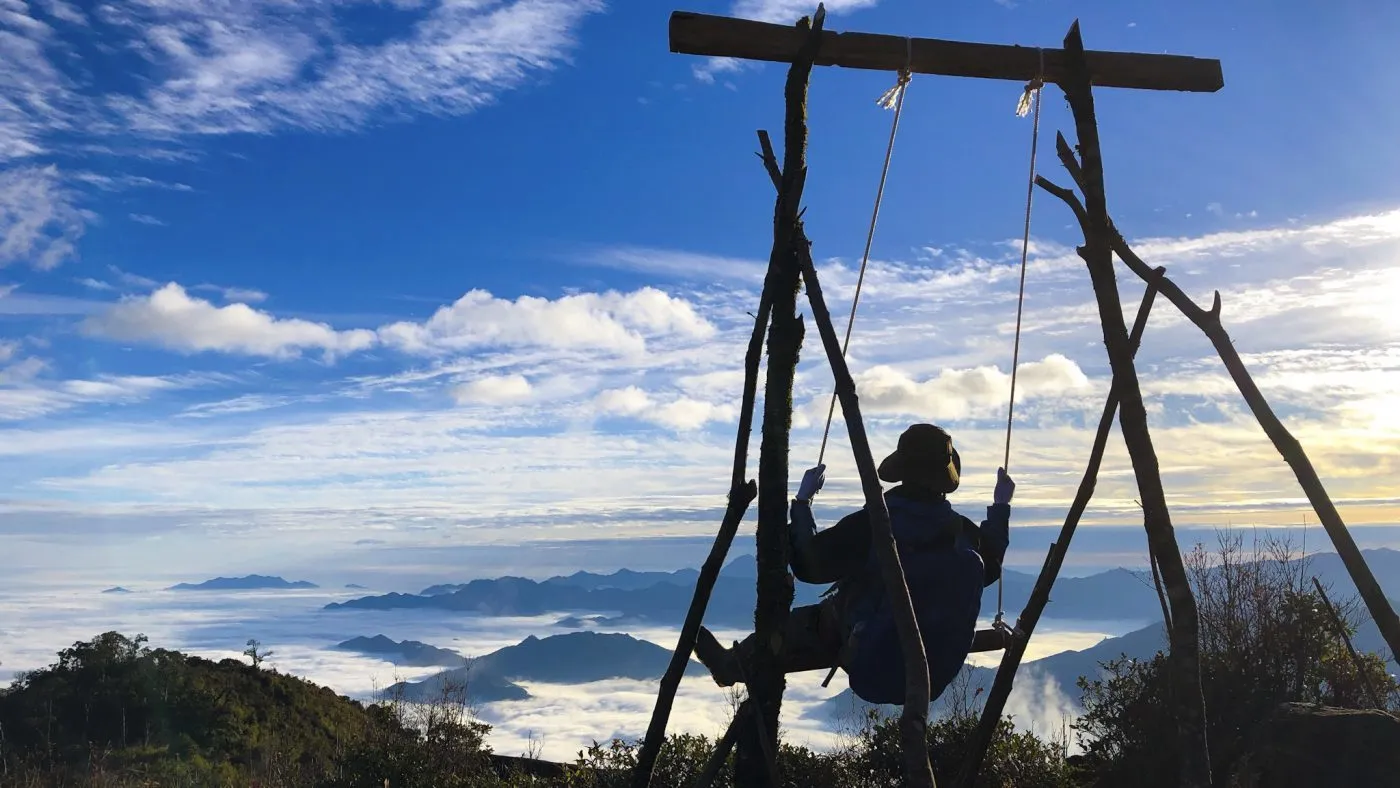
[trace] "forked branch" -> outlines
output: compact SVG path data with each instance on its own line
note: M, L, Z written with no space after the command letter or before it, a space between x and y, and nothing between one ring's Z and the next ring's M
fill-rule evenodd
M1273 445L1290 467L1337 551L1369 612L1392 653L1400 655L1400 620L1370 569L1301 445L1281 422L1252 378L1221 321L1221 295L1215 291L1210 309L1202 308L1168 277L1161 276L1160 292L1206 335L1254 415ZM1110 220L1110 240L1113 250L1129 269L1145 280L1153 271L1131 248ZM1074 192L1037 177L1037 184L1066 203L1077 217L1085 215L1084 207ZM1061 160L1072 175L1082 178L1080 166L1068 144L1062 138L1056 141Z
M1003 713L1030 639L1047 604L1078 524L1094 493L1097 478L1119 403L1117 387L1111 386L1095 436L1086 469L1057 539L1051 546L1037 581L1017 621L1016 628L1021 633L1006 649L983 708L982 715L959 776L959 784L965 788L973 788ZM1140 344L1158 289L1157 278L1149 281L1128 340L1134 355ZM1166 272L1160 268L1155 271L1158 278Z
M1204 700L1201 688L1201 672L1196 607L1172 525L1121 307L1112 260L1113 254L1093 93L1078 22L1074 23L1065 39L1068 77L1060 83L1073 113L1082 159L1082 186L1086 200L1082 228L1086 242L1078 251L1087 266L1094 289L1114 382L1120 399L1119 421L1134 471L1143 508L1145 528L1160 567L1170 606L1171 618L1169 671L1181 746L1179 784L1187 788L1201 788L1212 784L1207 743Z

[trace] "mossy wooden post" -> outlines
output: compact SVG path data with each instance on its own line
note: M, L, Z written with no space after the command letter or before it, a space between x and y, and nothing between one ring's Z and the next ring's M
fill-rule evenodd
M1111 386L1094 439L1086 468L1057 540L1051 544L1046 560L1030 595L1017 620L1016 628L1022 635L1014 639L1005 651L984 705L978 725L959 774L960 788L974 788L987 752L998 727L1027 647L1044 609L1050 601L1050 595L1080 520L1094 493L1098 474L1117 411L1119 399L1115 388ZM1158 289L1157 281L1150 281L1139 308L1129 340L1130 351L1135 354L1140 344ZM1165 270L1159 267L1156 272L1159 280Z
M772 303L768 340L768 357L758 478L758 519L756 539L757 599L754 621L758 644L751 665L745 666L747 691L757 713L744 716L736 742L736 784L743 786L767 786L772 780L766 752L776 752L779 714L786 683L779 655L783 645L782 637L794 594L793 579L788 570L789 443L792 412L792 385L805 329L795 309L800 276L795 250L796 228L806 178L806 104L809 80L826 12L820 5L812 18L803 18L796 26L807 34L805 47L789 68L785 90L785 147L780 190L775 205L773 239L767 286Z
M823 296L804 232L799 226L799 257L812 311L830 362L866 500L866 511L870 516L872 545L879 561L881 575L898 632L905 675L906 693L900 720L901 743L904 765L904 784L916 788L934 788L935 784L927 749L927 716L931 691L927 660L893 532L880 481L864 427L854 383L846 363Z
M1108 219L1102 160L1089 70L1077 20L1066 37L1067 75L1060 84L1073 112L1082 163L1086 213L1083 229L1086 242L1078 250L1089 271L1098 306L1113 377L1113 388L1120 398L1119 421L1137 481L1147 533L1160 566L1171 609L1169 673L1180 739L1179 786L1195 788L1212 785L1206 733L1204 700L1201 685L1197 611L1168 510L1122 310L1113 266L1112 229Z
M1221 320L1221 299L1218 290L1209 309L1200 306L1167 277L1161 277L1160 286L1163 295L1206 335L1268 438L1290 467L1337 551L1366 606L1392 653L1400 656L1400 621L1341 517L1302 446L1275 414L1250 374ZM1152 269L1129 246L1109 218L1112 249L1132 272L1145 279L1151 276ZM1083 169L1062 137L1056 142L1059 158L1077 184L1083 189ZM1039 178L1038 185L1060 198L1079 216L1086 210L1073 193Z

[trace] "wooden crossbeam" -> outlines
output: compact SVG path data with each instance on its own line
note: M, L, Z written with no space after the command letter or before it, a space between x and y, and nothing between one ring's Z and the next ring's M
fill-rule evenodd
M1066 76L1066 55L1062 49L976 43L824 30L815 65L832 65L850 68L897 71L908 65L912 73L1020 81L1029 81L1039 74L1046 82L1057 83ZM674 53L791 63L807 36L798 27L676 10L670 18L670 51ZM1085 51L1093 86L1193 92L1216 92L1224 86L1220 60L1176 55Z

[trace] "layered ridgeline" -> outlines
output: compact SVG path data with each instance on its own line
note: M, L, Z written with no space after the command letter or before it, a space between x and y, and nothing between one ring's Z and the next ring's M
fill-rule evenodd
M467 664L469 660L457 652L413 640L395 641L381 634L370 637L356 637L336 644L335 649L374 657L398 665L410 667L461 667Z
M537 581L516 576L431 586L418 593L389 593L328 604L326 610L437 610L485 616L525 616L561 613L561 625L618 627L634 624L679 626L691 602L696 570L685 569L674 572L635 572L624 569L609 575L583 573ZM1092 621L1151 621L1160 617L1160 608L1150 576L1144 572L1117 569L1081 577L1058 578L1045 616L1050 619ZM752 625L754 602L754 558L742 555L724 566L704 618L709 626L745 628ZM1320 553L1289 565L1302 577L1315 575L1342 590L1353 587L1336 553ZM1393 595L1400 595L1400 550L1380 549L1364 551L1365 557L1383 587ZM1012 619L1028 598L1036 578L1030 574L1007 569L1004 590L1005 607ZM815 603L825 587L798 583L796 605ZM983 612L988 615L996 610L997 588L993 585L984 592Z
M611 679L658 680L664 673L671 657L671 651L656 644L619 633L574 632L541 638L530 636L519 643L467 661L465 665L441 673L419 682L400 682L385 690L386 696L418 701L441 696L444 688L462 688L470 702L480 703L504 700L522 700L531 697L530 692L515 682L536 682L556 684L581 684ZM704 675L704 668L692 659L688 666L687 675Z
M199 583L178 583L167 590L180 591L228 591L251 590L307 590L320 588L317 584L306 581L288 581L281 577L251 574L243 577L218 577Z

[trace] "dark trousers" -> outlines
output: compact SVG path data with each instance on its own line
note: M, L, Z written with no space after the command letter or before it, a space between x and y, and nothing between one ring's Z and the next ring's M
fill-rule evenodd
M784 673L790 673L831 668L839 664L845 636L834 600L829 599L817 604L794 608L790 611L779 651L779 662ZM743 665L750 665L754 650L758 647L757 634L752 633L737 645L736 653Z

